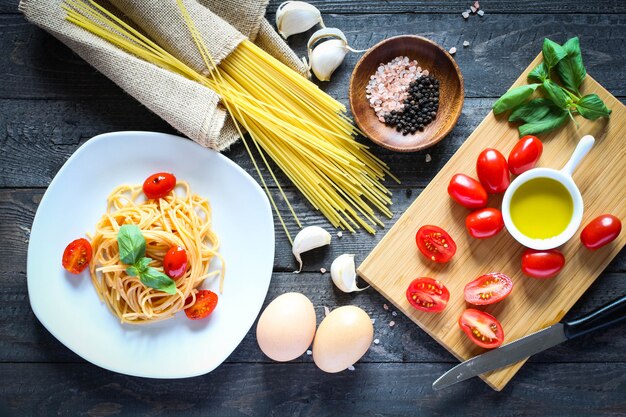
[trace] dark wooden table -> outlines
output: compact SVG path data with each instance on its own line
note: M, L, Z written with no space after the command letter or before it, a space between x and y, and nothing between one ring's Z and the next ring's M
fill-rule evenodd
M352 370L329 376L316 368L309 355L285 364L271 362L259 350L252 331L224 364L208 375L182 380L151 380L120 375L89 364L62 345L41 326L30 309L26 284L26 256L30 227L40 199L57 171L78 146L99 133L123 130L174 131L44 31L28 24L17 11L17 0L0 0L0 145L0 359L0 414L20 416L71 415L106 416L172 415L197 416L274 416L413 415L471 416L494 415L563 416L626 415L626 325L569 342L533 357L502 392L494 392L477 378L436 393L431 390L431 382L458 362L407 318L383 309L384 299L372 289L352 296L341 293L318 271L341 253L354 253L360 262L383 235L347 234L327 249L305 258L306 273L292 274L295 264L283 230L277 226L276 259L267 301L287 291L301 291L314 302L320 320L325 306L360 305L375 319L375 337L380 340ZM544 36L560 41L579 34L588 72L618 98L626 99L626 3L622 0L481 1L486 16L460 17L471 1L387 1L333 0L315 2L324 13L325 24L343 29L353 47L363 49L389 36L409 33L429 37L445 47L459 49L455 57L465 77L466 101L458 125L441 144L416 154L396 154L374 146L374 152L389 163L403 185L393 185L395 219L399 216L489 111L492 104L538 53ZM623 251L569 313L572 318L626 292L626 258ZM349 76L358 56L351 53L331 81L322 88L345 103ZM305 224L329 226L291 187L288 193ZM244 149L239 143L225 154L253 174ZM290 37L289 44L302 55L307 35ZM268 10L271 19L279 1L272 1Z

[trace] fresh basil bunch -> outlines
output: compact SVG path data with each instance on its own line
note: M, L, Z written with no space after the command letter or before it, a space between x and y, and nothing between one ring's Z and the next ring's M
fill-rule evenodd
M562 46L545 37L542 50L543 61L528 74L528 79L534 83L517 87L510 90L494 103L493 108L494 113L498 114L511 110L509 122L522 122L518 129L521 136L546 132L561 126L570 117L575 123L574 114L579 113L582 117L592 120L602 117L610 117L611 111L596 94L581 96L579 89L586 75L586 70L583 63L578 36L569 40ZM539 89L544 97L531 99L532 94ZM551 76L554 72L560 81L561 86Z
M122 225L118 232L117 238L120 260L124 264L129 265L126 270L127 274L131 276L138 276L141 282L148 287L172 294L176 294L176 285L174 281L164 273L148 265L153 259L145 257L146 247L146 241L139 227L135 225Z

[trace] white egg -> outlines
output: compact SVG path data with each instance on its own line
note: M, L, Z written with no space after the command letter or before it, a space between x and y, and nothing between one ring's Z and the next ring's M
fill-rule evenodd
M314 361L321 370L331 373L343 371L358 361L368 351L373 339L373 326L369 315L363 310L355 306L345 306L336 309L329 313L321 323L316 333L312 351Z
M302 294L293 292L281 295L272 301L263 312L258 322L256 332L258 344L263 353L273 360L282 362L292 360L304 354L311 344L315 335L316 323L316 317L313 305L309 299Z

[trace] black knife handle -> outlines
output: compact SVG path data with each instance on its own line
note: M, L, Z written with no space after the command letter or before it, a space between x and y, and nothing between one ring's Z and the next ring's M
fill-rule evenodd
M626 319L626 295L625 295L597 309L583 317L572 321L564 322L564 333L568 340L588 333L597 330L608 327Z

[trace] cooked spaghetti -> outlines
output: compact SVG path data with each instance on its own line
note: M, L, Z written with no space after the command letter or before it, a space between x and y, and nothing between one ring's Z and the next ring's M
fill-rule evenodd
M91 239L93 250L93 259L89 267L92 281L100 298L122 323L143 324L167 319L195 303L197 289L205 279L220 277L220 292L223 284L224 262L218 252L219 240L211 227L211 208L208 200L192 193L188 183L178 180L175 191L163 198L145 201L141 185L120 185L108 196L106 213L101 218ZM117 237L119 229L123 224L133 224L138 226L146 240L146 256L152 259L150 266L163 271L163 257L171 246L181 246L187 250L188 266L183 276L176 280L176 292L171 294L145 286L137 276L131 276L126 273L127 266L120 261ZM209 267L215 256L220 260L221 269L209 272Z

